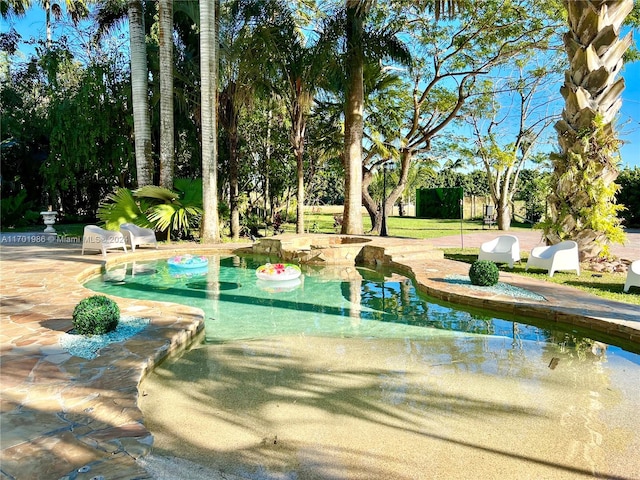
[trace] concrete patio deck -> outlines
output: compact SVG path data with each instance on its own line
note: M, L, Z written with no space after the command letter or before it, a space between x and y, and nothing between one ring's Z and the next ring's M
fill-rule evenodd
M94 293L81 286L84 280L101 271L105 262L100 254L80 255L81 244L52 242L40 244L2 244L0 251L0 294L2 309L0 336L1 362L1 426L0 479L136 479L153 478L136 459L149 454L153 440L137 405L139 381L161 360L192 342L204 326L202 310L180 305L118 298L122 314L151 318L151 323L144 331L124 342L104 347L97 358L89 360L71 356L59 344L59 336L72 328L72 310L79 301ZM502 272L500 280L545 296L548 302L538 302L475 291L444 281L446 275L468 273L468 265L446 260L394 259L395 266L414 278L419 289L432 296L456 303L596 329L640 346L640 310L637 306L600 299L577 290ZM141 249L132 254L108 253L108 265L134 259L167 257L186 249L193 254L230 253L249 244L193 245L162 245L159 250ZM416 244L448 245L453 239L438 239L431 241L376 237L371 242L388 248ZM640 236L639 232L623 250L622 258L640 259ZM482 236L494 237L495 231L465 237L465 247L479 246ZM522 249L528 249L533 239L521 240Z

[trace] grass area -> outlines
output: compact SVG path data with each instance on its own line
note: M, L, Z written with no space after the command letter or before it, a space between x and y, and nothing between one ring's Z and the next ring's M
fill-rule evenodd
M460 233L461 229L465 232L477 230L483 230L482 220L465 220L435 219L421 219L413 217L400 217L394 216L387 219L387 229L389 236L424 239L453 235ZM338 233L340 228L334 228L334 219L333 214L321 213L309 213L304 215L306 227L310 232L327 233ZM512 222L512 230L530 230L531 226ZM363 221L365 233L371 229L371 222L368 216L363 216ZM295 232L295 224L286 224L285 231Z
M600 297L629 304L640 305L640 291L632 288L629 293L623 293L623 287L627 275L623 273L596 273L592 271L581 269L581 274L578 276L571 272L556 272L553 277L549 277L547 272L536 269L525 271L528 255L523 251L521 262L514 264L514 269L509 269L508 265L499 265L500 270L512 272L527 277L558 284L574 287ZM479 248L451 249L444 249L445 258L471 264L476 260L479 252Z
M522 252L523 256L522 262L514 266L513 272L525 276L541 280L575 287L601 297L626 303L640 305L640 294L637 289L632 288L631 293L625 294L622 290L627 274L619 273L596 273L586 270L582 271L580 276L570 273L557 272L551 279L545 272L537 271L525 272L527 252ZM483 228L481 220L457 220L419 219L412 217L394 217L388 217L387 228L390 236L421 239L435 238L459 234L461 230L465 233L476 230L480 232ZM334 226L334 215L340 215L340 209L314 213L308 212L305 216L305 224L308 232L325 233L339 233L340 228ZM463 249L445 249L445 258L465 262L470 264L477 259L478 248L467 248ZM55 224L55 228L60 236L82 237L84 224ZM44 230L44 225L14 230L3 230L4 233ZM511 231L529 230L532 226L514 223ZM295 223L284 223L285 232L291 233L295 232ZM366 214L363 218L365 232L371 229L371 222ZM272 230L261 228L260 234L273 235ZM501 270L508 267L500 265Z

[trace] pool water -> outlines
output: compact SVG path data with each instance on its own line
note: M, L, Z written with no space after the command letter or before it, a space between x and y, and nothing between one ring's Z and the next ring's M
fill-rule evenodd
M620 348L537 322L524 322L456 308L419 296L409 279L393 273L357 268L305 269L299 285L263 284L256 279L255 269L262 263L252 258L213 256L206 274L172 271L163 259L122 265L85 284L88 288L117 296L182 303L204 309L206 317L205 342L162 364L141 385L140 405L154 437L156 453L177 455L222 472L253 478L581 478L597 477L640 478L640 356Z

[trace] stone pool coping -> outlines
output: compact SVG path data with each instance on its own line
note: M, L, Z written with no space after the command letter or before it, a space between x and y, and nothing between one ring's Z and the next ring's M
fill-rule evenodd
M94 293L81 286L83 281L101 271L105 264L101 254L80 255L79 244L1 246L0 252L2 313L1 328L2 431L0 461L1 478L65 478L88 479L102 475L106 478L152 478L135 459L150 453L152 439L137 404L139 382L163 359L187 347L202 334L204 320L202 310L175 304L117 298L123 314L151 318L150 326L138 335L122 343L109 345L93 361L72 357L58 344L59 336L71 328L71 314L78 301ZM387 263L415 280L419 291L440 299L463 305L597 329L640 346L640 316L637 306L603 300L575 289L501 272L501 281L532 291L547 298L547 302L536 302L471 290L445 281L447 274L467 274L468 265L427 255L407 257L401 253L421 245L429 251L428 243L420 240L372 237L369 243L390 252ZM108 253L107 265L167 256L187 251L197 254L230 254L251 246L248 242L207 246L188 244L161 245L159 249L138 249L133 254ZM88 472L77 472L82 467L89 467Z

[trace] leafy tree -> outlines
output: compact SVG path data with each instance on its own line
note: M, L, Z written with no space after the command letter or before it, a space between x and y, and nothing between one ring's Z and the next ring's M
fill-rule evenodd
M494 92L482 95L472 102L468 109L467 119L473 129L475 141L474 149L465 151L472 158L479 158L484 166L489 184L492 199L497 211L496 223L500 230L509 230L511 221L513 199L517 189L520 173L526 162L533 154L538 141L557 116L548 111L548 95L541 95L548 84L553 82L553 69L548 66L553 64L552 59L547 54L544 66L531 66L531 59L526 57L516 61L516 74L503 85L493 85L494 89L501 90L500 94ZM515 138L511 141L511 136L504 131L515 131ZM509 124L508 120L514 120L515 128ZM510 105L509 109L501 108L503 104Z
M18 194L22 190L26 191L26 202L32 202L39 208L46 205L42 189L43 185L40 167L47 157L49 150L47 111L47 91L44 86L46 81L44 73L35 57L25 64L16 66L4 80L0 89L0 156L2 164L2 181L1 190L4 202L6 196Z
M416 49L421 55L414 55L414 66L406 74L407 87L411 92L411 106L404 111L403 121L397 131L391 136L380 141L384 144L398 145L398 184L394 186L385 203L388 211L405 188L407 173L414 158L425 158L432 150L433 143L451 123L465 115L465 105L481 91L479 87L480 79L492 71L523 57L532 50L547 48L557 26L553 17L547 18L539 14L537 2L530 0L520 0L515 2L488 1L475 3L473 8L466 8L460 11L455 21L445 20L437 22L428 13L430 8L410 2L400 2L396 3L395 20L412 39Z
M105 194L116 186L126 186L132 183L133 173L128 166L132 154L129 137L131 125L122 119L127 119L128 83L117 71L113 60L91 65L84 69L77 67L74 74L77 78L71 87L62 89L52 98L49 106L50 150L48 158L41 168L47 187L53 198L58 198L62 201L61 210L77 214L94 215L96 206Z
M521 172L519 186L514 196L515 200L523 201L525 205L525 219L533 223L537 223L543 218L546 207L546 200L549 189L549 183L550 172L537 169L523 169Z
M640 227L640 167L626 168L621 171L618 180L620 187L620 191L617 197L617 201L620 205L624 205L625 209L620 213L623 219L626 227Z
M325 35L310 34L300 28L295 7L280 1L272 1L270 7L271 13L263 21L255 35L262 41L256 45L261 51L261 55L264 60L261 66L266 75L264 81L277 98L282 101L288 115L289 137L294 158L296 162L296 181L297 202L296 229L298 233L304 233L305 175L305 149L307 141L307 127L318 90L323 79L329 57L330 42ZM253 57L259 57L258 52L253 52Z
M238 239L240 232L240 190L239 186L240 150L239 124L243 109L253 101L259 87L266 83L265 71L268 67L270 55L259 50L270 47L260 37L262 29L269 29L266 25L280 9L274 7L276 2L243 2L235 0L224 5L220 36L223 54L220 59L220 67L219 124L224 130L228 160L228 173L230 216L230 234L233 239Z

